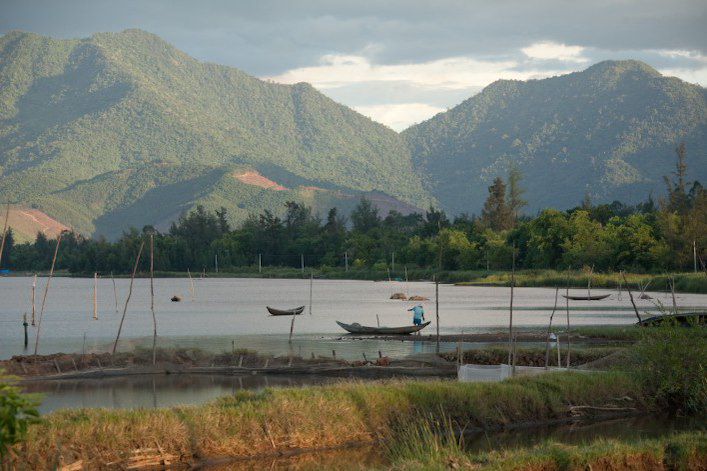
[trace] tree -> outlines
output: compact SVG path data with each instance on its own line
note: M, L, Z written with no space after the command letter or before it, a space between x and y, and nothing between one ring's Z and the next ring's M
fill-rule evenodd
M520 181L522 178L522 173L516 165L512 165L509 172L508 182L508 205L511 213L514 226L517 223L521 209L528 204L522 197L526 191L520 187Z
M488 188L489 194L482 210L481 221L482 226L497 231L506 230L512 228L512 219L510 210L506 203L506 185L500 177L496 177L493 184Z
M360 232L365 233L379 226L381 221L381 220L378 214L378 210L369 200L364 197L362 197L359 203L350 215L353 225L354 230Z
M2 264L0 268L3 266L8 269L11 265L11 258L13 254L14 241L14 237L13 233L12 228L8 228L5 238L5 244L3 248L2 259Z

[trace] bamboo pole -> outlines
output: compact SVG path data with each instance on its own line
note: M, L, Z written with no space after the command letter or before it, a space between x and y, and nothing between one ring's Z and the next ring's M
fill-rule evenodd
M671 293L672 297L673 312L677 315L678 311L676 300L675 291L675 285L674 278L672 275L670 278Z
M2 238L0 244L0 268L1 266L2 258L6 239L9 216L10 203L8 202L6 206L6 210L3 230L2 234Z
M190 271L189 267L187 270L190 283L190 288L191 300L194 301L195 295L195 291L193 279L190 272Z
M380 315L376 314L377 326L380 327L380 323L379 316Z
M406 286L406 296L408 297L410 296L409 289L409 284L407 267L405 264L404 269L405 278Z
M570 285L569 276L569 272L568 272L566 288L566 310L567 332L567 355L566 366L568 370L570 367L571 345L570 334L570 323L569 300L569 283Z
M115 279L112 272L111 273L111 278L113 286L114 296L115 309L116 315L119 313L118 306L117 289L115 281Z
M293 334L296 311L293 311L293 315L292 316L290 329L289 334L289 338L288 343L292 344L292 338Z
M512 366L513 344L513 301L514 295L515 273L515 242L512 248L512 262L511 285L510 299L509 320L509 341L508 364Z
M591 281L593 273L594 267L595 266L592 266L589 271L588 280L588 297L591 298Z
M32 290L32 310L31 325L35 327L35 319L36 307L35 298L36 294L37 276L35 272L33 279Z
M434 275L435 287L435 301L436 323L436 353L439 354L440 350L440 339L439 316L439 280L437 276L438 275Z
M547 334L546 341L545 365L546 370L549 365L550 345L550 341L549 337L551 333L551 328L554 315L556 311L558 299L559 287L556 287L555 298L553 309L550 317Z
M60 232L58 236L57 235L57 240L50 270L50 273L46 283L41 306L40 310L39 319L37 326L34 355L37 355L41 330L41 324L43 319L43 315L46 303L47 295L51 280L53 276L55 266L59 248L62 237L63 232Z
M157 323L154 305L154 234L150 234L150 284L151 306L151 310L153 322L153 335L152 358L152 362L154 366L156 363L156 349L157 327Z
M142 241L140 245L139 250L135 262L131 277L128 294L124 306L124 308L116 338L113 347L112 351L112 355L114 355L116 350L119 339L126 314L130 298L131 298L134 280L138 267L144 245L144 241Z
M23 319L24 339L24 348L27 349L28 345L28 325L29 325L27 321L27 314L26 311L23 315Z
M309 314L311 317L312 313L312 309L313 289L313 271L310 272L309 301Z
M633 297L630 287L629 283L627 282L626 277L623 271L622 270L621 274L628 293L629 295L630 300L639 323L641 322L641 318Z
M94 280L93 301L93 318L94 320L98 320L98 315L97 294L97 272L94 272Z

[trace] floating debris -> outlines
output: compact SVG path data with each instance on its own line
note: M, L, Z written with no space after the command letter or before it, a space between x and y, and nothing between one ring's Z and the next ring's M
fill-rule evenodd
M406 295L403 293L395 293L390 296L390 299L402 300L406 300L408 299Z

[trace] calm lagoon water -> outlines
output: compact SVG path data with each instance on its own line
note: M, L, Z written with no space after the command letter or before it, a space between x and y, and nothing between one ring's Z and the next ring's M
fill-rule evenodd
M237 348L251 348L264 353L283 354L290 349L287 341L291 318L267 316L265 305L284 308L308 304L310 280L209 278L194 281L196 295L191 299L188 279L155 279L156 306L159 346L198 347L217 352L231 349L233 340ZM362 350L374 356L380 348L387 355L398 356L429 351L429 346L421 342L385 342L351 339L335 324L335 320L375 325L377 314L382 325L405 325L411 323L411 315L405 310L417 303L388 299L393 292L401 292L425 296L433 300L422 303L432 324L423 333L434 334L434 284L427 282L387 282L314 280L311 316L308 309L295 320L294 350L303 354L329 354L335 348L338 356L360 358ZM128 279L116 279L118 313L111 279L100 279L98 285L98 320L93 320L93 279L55 278L50 287L42 325L39 353L106 350L116 333L129 285ZM440 285L440 329L441 333L482 332L503 329L508 323L509 288ZM0 359L24 353L21 319L24 312L31 313L31 277L6 277L0 279ZM627 295L597 288L591 293L613 293L607 300L588 302L570 302L572 325L630 324L635 320ZM137 279L123 328L121 348L130 348L149 339L152 332L148 279ZM521 328L545 326L554 301L554 289L517 287L514 302L514 324ZM707 295L679 294L678 303L681 308L707 306ZM637 300L641 311L656 311L654 301L659 300L669 305L671 301L662 293L650 293L655 300ZM39 278L36 297L38 311L46 279ZM33 350L36 327L30 327L30 354ZM175 303L169 300L174 295L182 296L183 302Z

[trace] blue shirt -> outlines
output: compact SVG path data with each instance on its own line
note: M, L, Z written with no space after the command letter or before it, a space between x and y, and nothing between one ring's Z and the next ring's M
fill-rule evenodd
M422 320L424 315L424 311L422 307L423 306L418 305L409 310L413 311L414 319L418 320Z

